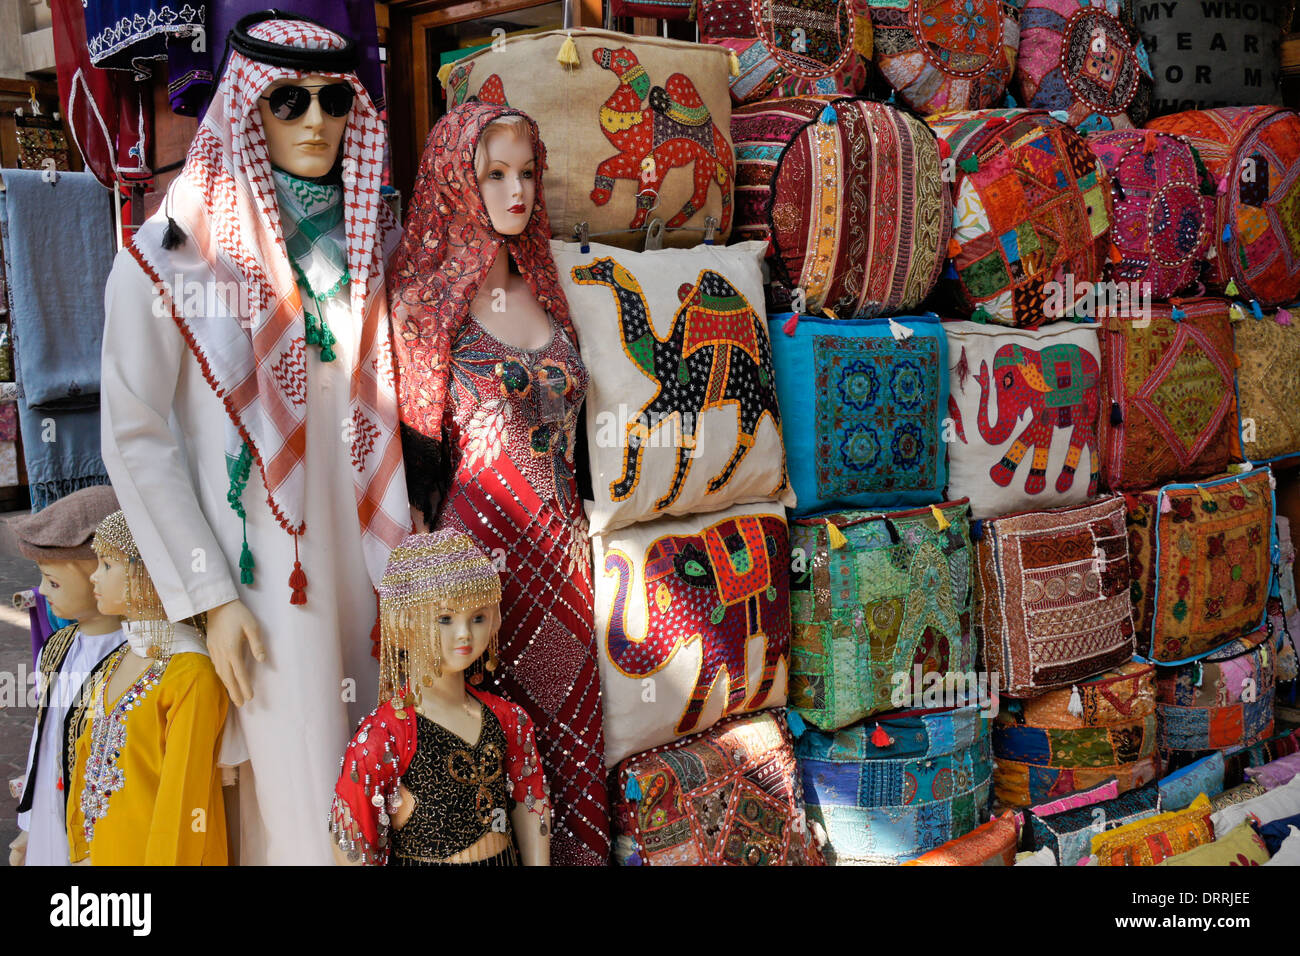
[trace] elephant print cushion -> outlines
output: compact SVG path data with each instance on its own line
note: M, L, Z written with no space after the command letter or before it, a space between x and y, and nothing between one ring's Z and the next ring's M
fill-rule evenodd
M716 511L737 504L771 500L793 507L796 501L788 480L769 330L764 315L760 242L634 253L592 243L585 254L579 245L551 242L590 378L586 401L586 421L594 500L587 507L593 534L660 517Z
M953 113L933 120L930 125L946 144L954 186L954 218L947 285L974 320L1032 328L1052 319L1069 317L1072 289L1101 279L1109 247L1105 237L1112 223L1110 176L1079 134L1044 111L1009 109Z
M1200 297L1181 301L1178 305L1151 304L1142 312L1126 310L1103 315L1100 337L1103 367L1100 424L1100 441L1104 480L1111 490L1139 490L1180 478L1189 479L1219 474L1241 458L1234 382L1236 365L1228 301Z
M1151 109L1152 77L1143 42L1128 12L1127 0L1026 0L1021 16L1017 71L1013 84L1018 98L1026 107L1066 112L1068 124L1082 131L1131 128L1142 123Z
M800 775L783 710L726 719L705 733L631 757L618 768L614 862L624 865L677 866L816 866L824 864L806 820Z
M977 545L976 618L987 667L1000 674L1001 691L1011 697L1030 697L1055 687L1070 685L1128 661L1134 653L1134 632L1129 594L1129 569L1125 502L1116 495L1075 507L1015 515L987 521Z
M1250 461L1266 461L1300 451L1300 343L1300 328L1291 324L1290 313L1264 313L1258 319L1242 310L1233 310L1234 349L1240 363L1236 373L1241 429L1241 445L1244 456Z
M1212 267L1207 283L1213 291L1256 300L1265 308L1290 304L1300 297L1300 115L1295 110L1269 106L1249 106L1185 112L1150 120L1148 129L1186 137L1218 184Z
M739 64L730 84L732 99L739 104L777 97L860 92L867 82L872 51L872 26L866 0L698 0L699 36L703 42L722 46L736 55Z
M1020 0L870 0L874 37L874 60L881 74L906 105L924 115L960 110L983 109L1000 104L1016 66L1019 31Z
M779 315L769 325L790 477L798 500L797 514L811 514L841 508L896 507L940 502L947 480L946 449L942 439L942 421L947 415L948 377L947 339L936 316L855 322L801 317L795 326Z
M595 618L603 698L606 762L611 767L623 758L704 730L724 716L778 706L786 702L790 634L789 593L790 563L789 536L783 511L779 507L750 505L710 514L640 524L594 538Z
M1274 509L1271 472L1265 467L1239 475L1186 484L1173 484L1149 491L1127 495L1130 548L1133 560L1132 593L1138 637L1138 652L1160 664L1174 664L1201 657L1263 624L1272 572L1271 546Z
M949 498L969 497L973 517L984 518L1030 509L1040 510L1081 502L1097 493L1099 460L1096 433L1100 389L1098 336L1095 326L1061 322L1035 330L1012 331L983 323L946 323L950 369L949 414L943 433L949 456Z
M791 522L791 615L793 624L789 700L804 720L822 729L835 730L875 713L910 705L926 691L927 676L965 675L975 669L975 647L970 618L972 559L967 505L955 502L943 506L873 515L851 512ZM837 531L838 548L830 542L832 524Z
M723 243L731 233L734 156L729 134L731 99L728 90L730 53L721 47L591 29L577 29L511 37L444 67L439 74L450 108L473 98L517 107L535 119L547 151L545 176L547 211L553 236L572 239L580 223L588 223L589 235L612 245L641 249L651 217L664 221L664 245L690 247L702 242L709 218L717 224L716 241ZM566 42L574 46L573 58L563 54Z

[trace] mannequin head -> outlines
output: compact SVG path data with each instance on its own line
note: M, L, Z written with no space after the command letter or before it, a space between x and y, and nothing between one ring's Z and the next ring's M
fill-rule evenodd
M93 594L99 613L120 617L128 615L128 591L127 572L128 562L122 554L106 553L99 558L96 568L89 578L93 590Z
M482 657L499 630L500 624L500 604L493 603L488 605L458 610L450 607L436 609L435 625L427 636L428 642L440 642L440 648L429 647L432 660L440 660L439 668L443 674L463 672Z
M271 163L296 177L309 178L325 176L334 168L350 114L332 116L327 108L333 105L338 92L326 93L326 108L321 105L322 89L340 84L341 80L314 73L300 78L284 78L271 84L258 100L258 107L266 137ZM298 87L312 93L305 112L293 118L277 117L271 98L274 92L284 87ZM293 111L283 106L279 112L286 117Z
M529 124L523 116L512 115L496 120L485 127L475 154L475 168L481 193L493 227L501 235L520 235L532 217L536 194L536 160L531 143Z
M91 578L99 565L95 559L84 560L43 561L38 564L42 576L39 591L57 617L72 620L80 620L100 616Z

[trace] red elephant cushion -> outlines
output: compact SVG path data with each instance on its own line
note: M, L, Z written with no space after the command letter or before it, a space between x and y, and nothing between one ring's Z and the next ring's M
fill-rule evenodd
M786 702L790 636L790 547L784 511L780 506L750 505L708 514L643 523L594 537L595 621L603 700L606 762L610 767L629 756L707 729L722 717L782 705Z
M1183 299L1177 304L1150 304L1148 310L1120 311L1102 316L1101 341L1103 370L1100 436L1105 484L1113 490L1139 490L1170 481L1205 477L1227 471L1229 464L1240 460L1235 375L1234 339L1227 300L1212 298Z
M1096 432L1100 392L1100 362L1097 326L1062 322L1031 330L1012 330L982 323L946 322L950 368L949 413L943 436L949 452L949 498L969 497L972 517L985 518L1027 510L1041 510L1081 502L1097 493L1099 460Z

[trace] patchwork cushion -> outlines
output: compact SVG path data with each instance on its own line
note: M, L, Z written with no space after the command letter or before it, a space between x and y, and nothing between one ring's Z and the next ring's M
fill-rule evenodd
M1114 203L1110 235L1113 246L1106 272L1108 280L1137 285L1138 298L1147 287L1151 299L1163 300L1194 284L1213 243L1216 186L1193 149L1183 138L1148 131L1117 130L1089 134L1088 145L1105 167L1111 179Z
M963 503L948 503L941 508L887 513L880 517L851 512L814 519L797 519L791 522L791 617L790 702L804 720L824 730L838 729L872 714L905 706L931 706L918 698L939 683L945 685L974 673L976 647L970 623L971 556L968 507ZM829 542L831 524L844 539L838 548Z
M755 243L636 253L592 243L585 254L578 243L551 243L590 378L585 411L594 499L587 508L593 534L664 516L716 511L741 503L777 499L788 507L796 504L787 478L769 336L764 311L761 270L762 244Z
M925 115L950 111L988 108L1000 104L1015 69L1019 35L1019 0L869 0L874 30L874 56L877 69L905 104Z
M1174 484L1150 491L1127 495L1132 583L1138 651L1159 663L1172 664L1204 655L1263 624L1272 570L1270 548L1273 508L1270 472L1266 468L1192 484Z
M590 235L612 245L641 248L651 215L665 222L664 244L689 247L702 242L708 217L717 222L717 242L723 243L731 232L734 159L730 138L729 56L726 50L709 45L584 28L513 36L455 62L443 84L449 108L474 96L485 102L507 103L534 118L547 149L546 205L553 236L571 239L580 223L587 222ZM577 45L577 66L567 66L557 58L566 41Z
M822 860L806 823L799 773L782 710L725 720L705 733L636 756L624 762L618 769L619 799L615 807L617 862L627 865L737 865L822 865Z
M1213 841L1215 831L1211 824L1209 798L1202 794L1185 810L1160 814L1135 821L1094 836L1092 840L1092 853L1099 866L1150 866Z
M1293 110L1269 106L1250 106L1179 113L1150 121L1149 129L1185 136L1197 151L1218 186L1214 235L1216 252L1208 280L1211 289L1258 300L1264 308L1288 304L1300 297L1300 115Z
M1126 129L1142 123L1150 108L1152 78L1145 48L1128 12L1128 4L1115 0L1027 0L1021 14L1018 60L1014 81L1016 95L1026 107L1066 111L1070 125L1082 130Z
M1243 822L1224 835L1210 842L1163 860L1157 865L1166 866L1259 866L1269 861L1269 852L1264 840L1249 822Z
M1300 404L1294 398L1300 394L1300 328L1291 324L1288 316L1284 323L1281 315L1266 314L1258 320L1242 310L1233 310L1235 350L1240 363L1236 376L1241 425L1241 443L1246 457L1253 461L1264 461L1300 452Z
M817 313L827 308L842 320L905 312L919 305L936 283L946 254L951 226L951 196L943 179L937 138L918 118L887 105L863 99L812 97L766 101L734 110L731 131L737 154L736 236L771 242L772 302L779 310Z
M785 703L790 631L789 604L789 542L784 514L770 506L750 505L710 514L645 523L593 538L595 583L595 625L599 646L606 758L610 767L630 755L708 728L721 717Z
M825 859L834 865L899 863L972 831L989 818L990 768L988 722L974 706L952 710L904 712L854 725L831 734L808 729L796 743L810 822L825 831Z
M779 403L782 410L790 480L798 501L797 514L813 514L841 508L896 507L940 502L947 482L946 448L942 438L943 420L947 415L949 365L946 336L937 319L907 317L872 321L841 321L801 317L793 331L786 319L778 316L769 323Z
M964 836L955 839L905 864L915 866L1014 866L1021 822L1019 815L1013 811L1008 811Z
M1234 641L1203 659L1175 667L1163 668L1157 683L1160 747L1164 761L1171 768L1185 765L1212 750L1236 750L1269 737L1273 727L1273 655L1264 630L1260 629L1249 636Z
M1178 479L1187 480L1221 473L1240 458L1234 378L1236 364L1227 302L1218 298L1187 299L1178 306L1151 303L1145 313L1126 310L1110 311L1101 318L1102 388L1100 431L1104 480L1112 490L1136 490Z
M873 29L865 0L698 0L697 21L701 41L719 45L737 55L739 69L729 85L734 102L745 103L776 97L860 92L866 84L873 47Z
M1161 779L1158 784L1160 790L1163 807L1168 810L1180 810L1190 805L1197 795L1203 793L1212 798L1223 792L1224 780L1224 759L1222 753L1216 751L1208 756L1188 765Z
M1029 820L1033 845L1037 848L1049 848L1055 853L1061 866L1075 866L1090 855L1092 837L1107 831L1154 815L1160 810L1159 791L1153 783L1121 794L1116 798L1046 816L1031 814Z
M1003 693L1013 697L1030 696L1091 677L1132 658L1134 645L1124 500L1115 496L1078 506L987 520L977 545L976 624L987 666L1001 675Z
M1031 700L1007 704L995 721L993 731L995 793L1002 806L1022 806L1111 780L1118 793L1140 787L1157 778L1159 769L1153 665L1131 662L1097 678L1045 693ZM1033 811L1046 816L1037 805Z
M954 226L948 254L955 277L944 281L964 309L973 310L972 319L1029 328L1070 314L1063 304L1072 289L1101 279L1109 248L1105 237L1112 223L1110 175L1089 149L1083 136L1041 110L999 109L948 114L930 121L937 135L946 143L953 166Z
M949 402L950 421L944 424L949 458L949 497L969 497L974 518L983 518L1030 509L1039 510L1081 502L1097 493L1099 464L1096 433L1100 384L1097 327L1062 322L1039 329L1010 332L996 326L957 322L945 323L952 369Z

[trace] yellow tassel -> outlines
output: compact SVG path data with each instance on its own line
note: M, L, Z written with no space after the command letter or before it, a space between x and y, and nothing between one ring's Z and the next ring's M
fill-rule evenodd
M847 539L840 529L832 522L828 520L826 523L829 542L832 549L842 549L847 543Z
M739 76L741 71L741 65L738 57L733 51L729 51L729 75L734 78Z
M455 65L455 61L444 64L437 73L437 79L441 85L445 88L447 84L450 75Z
M930 505L930 510L936 522L939 531L949 529L950 523L940 508L934 505Z
M1212 498L1209 492L1204 488L1200 486L1197 486L1197 490L1202 500L1208 503L1212 501Z
M572 35L567 35L560 48L556 58L558 62L567 67L576 68L580 66L580 59L576 45Z

